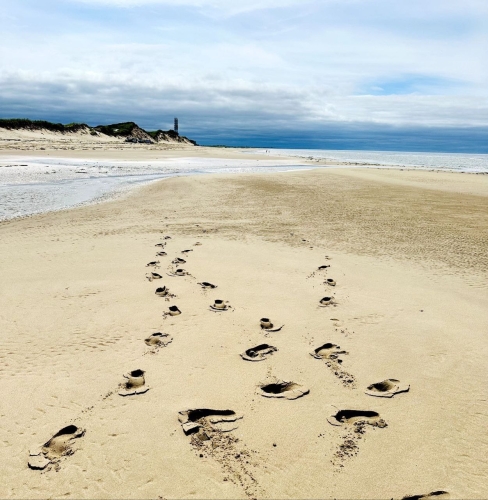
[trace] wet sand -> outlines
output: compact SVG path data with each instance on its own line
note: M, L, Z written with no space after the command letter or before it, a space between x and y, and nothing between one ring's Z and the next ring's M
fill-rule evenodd
M8 498L394 498L444 491L431 498L486 498L488 466L486 419L488 296L488 178L448 173L371 170L321 169L277 174L212 175L169 179L141 188L124 198L97 205L0 223L0 262L2 273L0 324L0 349L3 403L0 418L2 474L0 496ZM261 328L260 319L269 318L274 327ZM158 348L152 334L160 332L163 343ZM202 289L201 282L216 284L217 288ZM161 279L149 281L145 275L161 274ZM172 305L182 314L170 315ZM257 349L264 344L277 350Z

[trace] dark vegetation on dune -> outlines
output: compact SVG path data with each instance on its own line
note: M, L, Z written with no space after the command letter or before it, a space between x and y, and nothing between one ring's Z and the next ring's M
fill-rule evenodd
M42 120L16 119L0 119L0 128L13 129L47 130L55 132L76 132L85 129L91 129L88 125L81 123L72 123L65 125L58 123L53 123L48 121Z
M14 118L12 119L0 119L0 128L12 130L18 130L22 129L31 130L46 130L63 134L82 131L89 133L94 136L100 135L104 135L112 137L124 137L128 142L153 143L163 141L178 142L197 145L195 141L179 135L176 131L172 130L164 131L160 129L153 131L147 131L138 126L135 122L125 122L107 125L100 125L93 127L83 123L70 123L65 125L60 123L54 123L43 120L32 120L20 118Z

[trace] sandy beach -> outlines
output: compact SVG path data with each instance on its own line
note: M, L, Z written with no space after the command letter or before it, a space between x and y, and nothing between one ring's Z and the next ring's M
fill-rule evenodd
M319 168L300 172L193 176L160 180L113 201L0 223L0 310L2 397L0 416L1 498L396 498L488 498L487 374L488 370L488 176L402 170Z

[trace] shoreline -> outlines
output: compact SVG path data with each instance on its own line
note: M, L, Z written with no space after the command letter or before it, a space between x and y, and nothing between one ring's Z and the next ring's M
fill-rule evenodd
M234 175L217 174L171 178L143 186L122 199L0 223L0 264L3 270L0 358L6 411L0 416L4 475L0 496L7 498L83 497L124 498L396 498L442 490L453 498L481 498L487 495L486 433L484 423L487 349L487 242L488 178L438 173L374 169L317 169L300 172ZM242 416L229 433L215 434L200 444L181 430L178 413L192 408L231 410ZM70 423L87 431L71 445L74 453L57 458L53 470L36 471L28 468L29 451ZM341 409L376 411L388 426L365 426L363 434L329 424L326 418ZM295 401L262 397L258 387L275 379L293 381L311 391ZM118 393L124 372L144 369L149 392L122 398ZM366 386L391 377L411 386L409 390L390 399L365 395ZM341 346L343 363L330 366L308 354L328 342ZM256 364L242 359L239 354L264 342L279 349L267 359ZM159 256L161 280L149 282L145 277L162 241L167 255ZM173 338L167 346L155 351L143 341L158 330ZM188 277L168 277L175 257L183 258ZM263 332L258 325L263 316L284 328L278 332ZM230 311L216 313L208 308L216 298L229 302ZM162 282L176 296L167 301L153 293ZM203 291L197 283L205 280L218 285L216 290ZM162 316L173 303L183 312L179 316ZM333 296L335 305L318 307L320 297ZM322 477L321 481L303 481L303 477ZM335 286L326 285L325 278L334 279Z

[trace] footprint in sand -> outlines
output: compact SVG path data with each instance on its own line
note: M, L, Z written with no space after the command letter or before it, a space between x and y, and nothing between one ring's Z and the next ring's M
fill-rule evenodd
M240 355L244 360L256 362L257 361L262 361L264 360L278 350L276 347L266 344L261 344L257 346L249 349Z
M180 411L178 417L185 435L189 435L198 433L201 440L209 440L209 431L229 432L237 428L237 420L243 419L243 415L237 415L234 411L230 410L198 409L189 409L191 410Z
M157 273L152 272L147 274L146 273L146 278L151 282L153 280L158 279L162 279L162 277L161 275Z
M190 436L190 442L197 455L201 458L207 458L212 459L221 466L222 470L225 474L225 478L243 489L246 498L260 498L265 495L255 477L256 458L257 452L248 450L241 440L235 437L231 431L237 429L237 421L244 418L231 410L193 409L180 412L178 417L185 434Z
M178 307L176 306L170 306L168 309L168 311L163 313L163 316L164 318L168 316L176 316L182 314Z
M190 252L194 251L192 250L194 249L186 249L180 252L186 255Z
M166 246L166 242L162 242L155 245L157 247L164 248Z
M260 325L261 329L266 331L267 332L277 332L281 330L284 326L284 325L275 328L275 325L271 322L269 318L261 318L260 321Z
M209 306L211 311L219 312L223 312L232 309L232 306L220 299L216 299L213 304Z
M157 252L156 255L156 256L160 257L167 256L167 253L164 251L159 251L161 252Z
M181 265L186 263L186 260L185 260L181 258L178 257L176 258L171 262L176 265Z
M146 267L159 267L160 261L152 261L148 263L147 262Z
M323 265L319 266L317 270L321 271L326 270L326 269L332 267L329 265Z
M258 387L258 392L261 396L269 398L278 398L292 400L297 399L309 393L309 389L301 385L294 382L279 380L275 381L275 382L263 384Z
M156 295L160 297L165 297L168 301L170 297L174 299L175 295L170 293L170 291L168 287L164 286L160 287L158 287L155 292Z
M198 242L194 243L194 246L200 246L203 244L201 242Z
M324 282L324 284L331 286L336 286L336 282L335 280L331 278L327 278Z
M446 500L450 498L450 496L448 492L440 490L436 491L435 491L425 494L415 495L411 495L403 497L402 500L442 500Z
M201 282L197 284L199 285L204 289L213 289L217 288L217 285L212 284L208 282Z
M364 428L365 425L382 428L387 427L386 421L380 417L380 416L377 412L364 410L339 410L338 412L328 417L327 420L332 426L354 426Z
M123 375L126 380L120 386L119 395L124 396L138 395L147 392L150 388L146 384L144 375L145 371L138 369Z
M154 347L165 347L170 343L173 341L173 337L172 337L168 334L159 332L155 332L145 339L145 343L149 346Z
M319 302L319 306L322 307L326 307L331 305L335 305L335 302L333 297L327 296L325 297L323 297Z
M177 269L173 272L166 273L169 275L167 276L177 277L186 276L190 274L185 270L181 268L180 268L178 269Z
M391 398L397 394L401 393L408 392L411 386L407 384L401 384L400 380L394 379L384 379L386 380L369 385L365 393L370 396L380 397Z
M338 345L331 343L326 343L314 350L314 351L309 354L316 359L319 359L324 361L326 365L340 381L345 387L352 388L356 387L356 381L354 376L343 369L341 365L342 363L341 355L347 355L348 353L340 348Z
M85 433L85 430L74 425L69 425L58 432L46 443L37 450L31 451L28 462L28 466L32 469L44 470L49 464L58 462L61 457L71 455L74 453L72 446L75 439L82 437Z
M321 346L315 349L310 355L317 359L329 359L336 360L340 363L343 363L338 356L343 354L347 355L348 353L340 348L341 347L337 345L332 343L326 343Z

